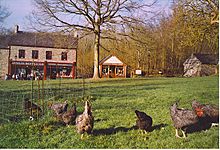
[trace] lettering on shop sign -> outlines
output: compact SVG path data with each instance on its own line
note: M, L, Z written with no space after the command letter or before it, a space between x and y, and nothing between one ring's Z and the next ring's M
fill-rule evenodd
M39 63L25 62L12 62L12 64L19 65L37 65L40 66L38 65L42 66L45 65L43 63Z
M12 62L13 65L25 65L29 66L33 65L40 66L44 66L44 63L36 62L32 63L34 62ZM73 64L60 64L52 63L48 63L48 66L61 66L72 67Z
M73 64L52 64L50 63L47 65L52 66L65 66L72 67Z

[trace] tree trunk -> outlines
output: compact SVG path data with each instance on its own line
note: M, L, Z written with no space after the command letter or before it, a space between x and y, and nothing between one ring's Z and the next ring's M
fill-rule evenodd
M100 78L99 71L99 52L100 38L100 28L97 24L96 28L97 28L95 33L95 37L94 52L94 70L93 79L97 79Z

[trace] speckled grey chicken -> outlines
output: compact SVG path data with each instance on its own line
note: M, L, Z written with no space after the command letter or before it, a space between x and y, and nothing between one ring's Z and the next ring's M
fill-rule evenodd
M146 131L150 131L152 126L153 121L152 118L145 113L137 110L135 110L136 116L137 116L136 125L138 128L142 130L146 133Z
M83 134L86 133L90 134L92 131L94 123L94 117L92 115L92 110L91 106L87 100L85 103L85 108L83 114L79 115L76 119L76 126L77 132L81 134L81 139L83 138Z
M66 112L65 111L62 115L62 119L64 123L68 126L69 126L69 124L73 123L73 121L74 123L77 115L76 106L76 104L74 104L72 108Z
M218 106L209 104L202 104L195 100L193 100L192 103L192 107L195 112L196 110L197 115L199 115L200 111L198 110L202 110L207 116L208 118L209 116L209 121L212 123L219 123L219 110Z
M186 134L185 134L187 127L191 126L198 123L199 119L199 118L196 113L192 110L185 109L181 109L177 108L178 106L177 103L173 104L170 108L170 112L173 123L176 130L176 137L177 137L181 138L180 137L178 133L179 128L182 132L184 138L186 138Z
M32 117L34 117L38 116L38 117L42 115L42 109L36 104L32 102L28 99L25 99L23 105L23 107L26 113Z
M49 108L53 110L55 114L55 116L59 119L61 119L63 114L63 113L67 111L68 104L66 100L64 103L61 103L49 104Z

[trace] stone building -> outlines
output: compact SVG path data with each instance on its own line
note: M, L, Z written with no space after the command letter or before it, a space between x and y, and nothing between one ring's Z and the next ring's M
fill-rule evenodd
M193 54L183 63L184 69L184 76L187 77L204 76L213 75L211 74L216 74L218 73L219 55L217 54Z
M27 32L19 31L19 27L17 25L13 34L0 36L0 74L3 79L7 73L10 77L16 74L21 78L26 79L29 77L44 77L44 79L49 78L63 77L66 78L76 78L76 58L77 46L78 42L77 37L72 36L68 35L63 35L56 33L47 33Z

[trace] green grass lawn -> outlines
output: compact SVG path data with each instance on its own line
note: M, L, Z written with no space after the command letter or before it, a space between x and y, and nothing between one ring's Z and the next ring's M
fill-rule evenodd
M82 84L83 80L79 79L75 80L51 80L45 81L43 91L41 81L38 88L38 82L34 81L32 86L32 81L0 81L0 95L0 148L91 148L145 148L155 149L159 148L219 148L219 127L213 127L206 131L190 133L186 139L179 139L175 137L175 130L172 124L169 109L170 105L179 99L179 107L191 109L191 100L196 99L202 103L209 103L219 105L219 80L218 76L211 76L209 77L187 78L147 78L125 79L103 79L95 81L87 79L85 81L85 85ZM67 99L70 103L74 101L77 102L77 111L82 112L84 106L80 98L83 94L92 96L96 98L92 103L93 114L95 119L93 131L92 135L86 136L84 140L80 140L80 136L76 131L74 124L68 128L62 125L52 117L52 112L46 108L44 117L36 121L30 121L25 117L16 120L10 119L23 114L22 107L22 102L25 97L33 97L35 102L39 103L38 98L44 98L45 102L50 101L63 101ZM135 123L136 117L134 113L135 109L145 112L153 118L153 122L154 130L145 135L141 134L139 130L131 129Z

